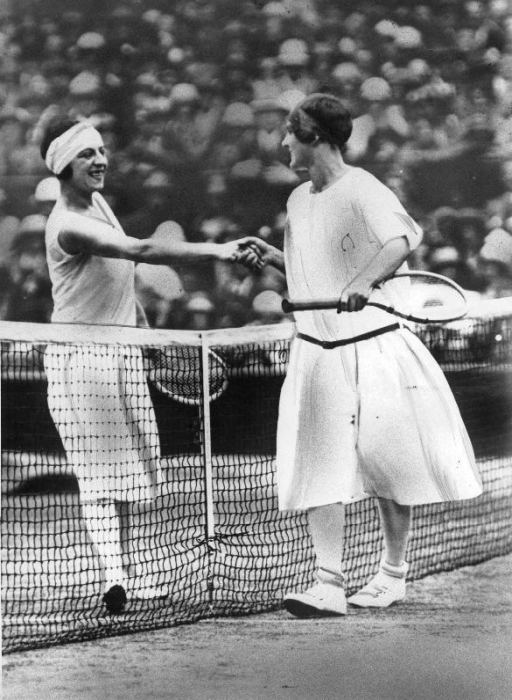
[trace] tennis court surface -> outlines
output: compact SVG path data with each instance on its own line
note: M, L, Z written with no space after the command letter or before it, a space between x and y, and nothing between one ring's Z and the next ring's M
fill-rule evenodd
M281 700L508 700L512 695L512 672L510 662L512 643L512 554L480 564L430 576L409 585L408 601L384 611L351 611L345 619L295 620L282 610L250 616L211 619L163 630L11 654L4 658L3 696L5 700L105 700Z

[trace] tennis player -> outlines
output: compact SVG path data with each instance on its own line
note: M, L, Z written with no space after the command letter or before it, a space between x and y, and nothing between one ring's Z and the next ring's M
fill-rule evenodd
M126 604L128 583L133 583L131 592L135 597L148 599L165 596L166 589L145 584L149 579L137 571L129 580L130 557L121 544L131 540L125 535L129 522L130 504L146 504L155 498L160 481L158 432L145 376L141 354L138 350L109 346L69 346L49 345L45 356L50 411L78 480L83 514L88 532L98 552L105 571L106 585L103 599L109 612L121 612ZM100 133L87 122L58 118L47 126L41 145L41 154L48 168L61 182L61 194L48 219L46 229L46 249L54 305L52 322L132 326L147 325L142 307L137 302L134 290L134 263L171 264L181 261L238 260L245 245L237 241L224 244L192 243L159 237L142 240L126 236L102 194L108 158ZM246 250L242 260L247 264L258 267L257 255Z
M374 286L398 270L405 271L407 256L421 241L422 232L392 192L369 173L344 162L343 151L353 129L350 115L335 96L312 93L294 108L289 116L283 145L288 149L293 170L307 170L311 179L296 188L288 199L284 254L263 241L254 243L263 259L286 273L290 297L308 299L340 296L338 312L317 310L296 313L297 336L292 343L289 368L281 393L277 442L277 479L280 510L306 509L318 567L315 584L310 589L285 596L284 605L296 617L346 613L347 605L344 589L343 555L344 505L372 495L377 498L385 546L376 576L347 601L359 607L386 607L405 598L407 571L406 553L413 505L478 497L482 490L471 444L452 394L439 366L416 336L383 311L365 305Z

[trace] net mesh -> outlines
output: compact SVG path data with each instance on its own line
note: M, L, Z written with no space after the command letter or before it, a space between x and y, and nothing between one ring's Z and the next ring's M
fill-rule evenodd
M279 393L286 370L292 329L291 324L202 333L1 323L2 397L2 587L4 652L170 626L211 616L253 613L278 607L285 592L302 588L313 582L315 561L304 513L279 513L275 491L275 442ZM512 550L511 509L512 473L512 299L482 305L466 319L443 326L416 329L444 369L473 442L485 488L476 500L416 507L409 551L410 579L480 561ZM375 502L370 499L347 506L346 558L347 592L354 592L378 567L382 545ZM107 540L106 553L113 554L114 522L122 526L118 532L129 600L123 614L110 615L101 600L112 557L100 559L95 524ZM152 383L146 359L162 348L173 356L173 365L191 374L190 391L202 391L199 402L186 403ZM212 349L227 371L227 382L221 395L209 402L210 382L197 379L198 357L208 358ZM87 494L93 499L102 498L96 520L87 519ZM146 591L156 589L167 597L149 598Z

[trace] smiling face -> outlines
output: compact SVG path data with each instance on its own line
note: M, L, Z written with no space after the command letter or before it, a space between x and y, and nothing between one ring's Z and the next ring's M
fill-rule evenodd
M301 170L308 169L312 163L313 151L312 145L305 144L300 141L292 130L289 122L287 125L287 131L281 145L288 150L290 157L290 168L294 170Z
M101 191L104 186L104 181L108 160L105 147L99 134L97 138L91 138L90 144L83 148L71 162L72 172L72 176L70 184L83 194L89 194L95 191Z

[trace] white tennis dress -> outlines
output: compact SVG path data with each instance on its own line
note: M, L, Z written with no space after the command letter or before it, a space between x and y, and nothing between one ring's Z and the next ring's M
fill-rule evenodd
M401 328L329 350L297 337L292 344L289 367L281 393L277 442L277 478L280 510L303 509L339 502L346 503L369 496L380 496L407 505L471 498L481 494L481 483L470 442L457 406L443 372L423 344L407 328ZM353 168L324 191L313 193L309 181L297 187L288 200L288 222L285 237L285 262L289 293L292 298L336 297L387 241L404 235L413 250L421 240L421 231L391 191L370 174L360 168ZM370 306L361 311L337 314L335 310L299 312L295 316L298 332L326 342L350 338L384 328L398 319ZM407 287L398 282L386 299L407 293Z
M134 346L50 344L45 352L45 366L48 382L48 402L50 411L61 438L68 459L78 480L82 500L145 501L152 499L157 493L157 484L161 481L159 464L160 450L156 421L144 371L140 348ZM136 326L136 316L134 284L134 264L130 261L82 254L70 255L61 248L57 236L70 218L83 215L67 211L62 200L58 200L48 220L46 230L46 249L54 303L52 321L86 324L110 324ZM111 223L113 236L125 236L118 221L102 196L95 192L93 199L99 217Z

